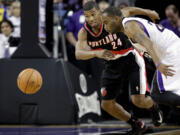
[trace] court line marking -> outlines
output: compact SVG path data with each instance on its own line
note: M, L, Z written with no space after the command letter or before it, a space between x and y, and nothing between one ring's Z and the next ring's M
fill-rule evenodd
M97 135L97 134L101 135L104 134L105 135L111 133L127 133L127 130L123 129L119 130L113 131L102 132L98 131L94 132L80 132L79 130L75 131L76 132L74 133L88 134L93 134L91 135L95 134ZM18 133L22 134L20 133L24 134L22 133L31 133L42 134L46 134L61 133L73 133L74 131L68 131L70 132L66 131L59 132L57 131L25 131L27 132L19 131L20 132L16 131L12 133L14 133L18 134ZM5 133L3 134L8 134L12 132L10 132L0 132L0 134Z
M173 130L169 131L161 131L156 133L144 134L147 135L177 135L180 134L180 130ZM178 133L179 134L177 134L177 133Z
M33 129L40 128L48 128L46 129L51 128L83 128L85 127L90 128L94 128L92 127L97 128L130 128L130 126L126 124L83 124L79 125L42 125L44 126L38 125L0 125L0 129L3 128L35 128ZM160 127L152 127L156 129L157 128L161 128L159 129L164 128L171 129L176 128L180 128L180 126L176 125L163 125ZM147 125L149 125L148 123Z

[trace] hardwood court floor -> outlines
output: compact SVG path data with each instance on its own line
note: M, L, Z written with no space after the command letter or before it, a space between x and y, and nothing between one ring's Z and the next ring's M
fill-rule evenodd
M58 125L40 126L36 126L30 125L32 126L20 125L1 125L0 128L0 135L125 135L129 129L129 126L123 122L109 121L110 122L93 123L89 124L73 125ZM180 126L174 125L169 126L167 125L162 125L161 127L157 128L153 128L153 130L149 133L145 133L145 135L180 135ZM152 126L153 125L149 123L148 126Z

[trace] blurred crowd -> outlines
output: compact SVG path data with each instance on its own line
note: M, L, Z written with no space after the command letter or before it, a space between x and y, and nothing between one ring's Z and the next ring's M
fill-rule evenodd
M20 42L20 34L21 30L20 29L21 21L20 17L21 9L21 4L19 1L15 0L0 0L0 58L6 58L10 57L17 48L17 47Z

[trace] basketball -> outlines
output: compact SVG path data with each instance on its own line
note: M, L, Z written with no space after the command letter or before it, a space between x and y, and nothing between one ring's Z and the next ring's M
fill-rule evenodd
M40 73L36 70L31 68L26 68L28 69L25 69L19 73L17 80L17 83L18 87L23 93L28 94L34 94L38 91L39 91L42 85L42 77Z

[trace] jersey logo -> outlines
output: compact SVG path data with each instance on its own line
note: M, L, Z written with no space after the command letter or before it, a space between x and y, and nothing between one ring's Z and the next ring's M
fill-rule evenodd
M163 119L161 113L159 111L159 115L160 119L157 121L160 123L162 123Z
M108 45L110 42L112 46L113 51L114 50L118 48L118 46L122 46L122 42L120 38L117 37L117 34L110 34L108 35L102 39L98 41L92 41L94 42L89 41L88 44L89 46L93 48L94 47L98 47L104 45Z
M101 88L101 94L103 97L107 95L107 90L105 88Z

